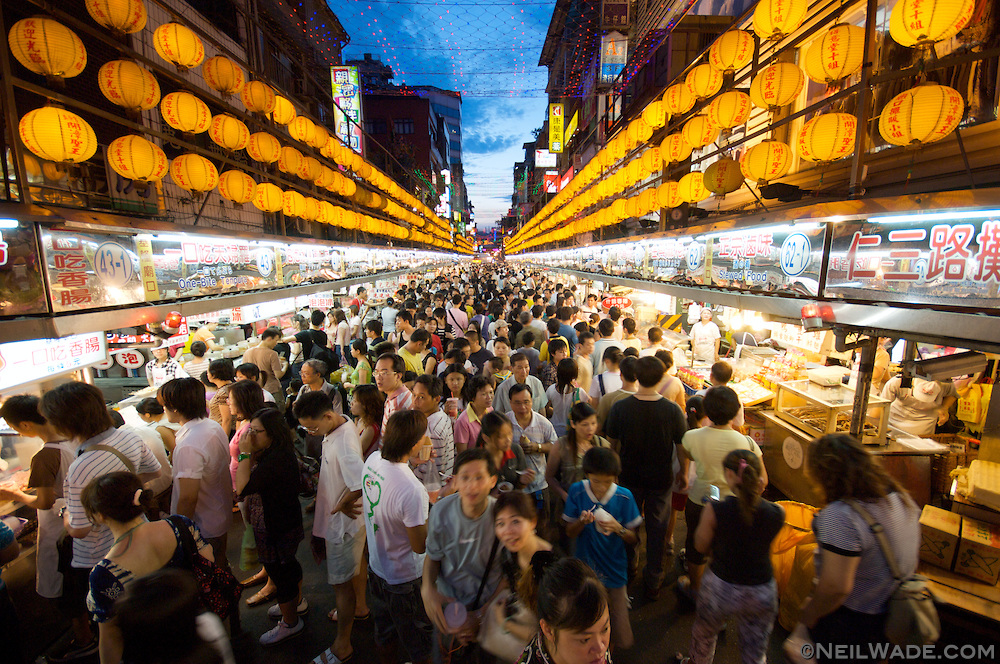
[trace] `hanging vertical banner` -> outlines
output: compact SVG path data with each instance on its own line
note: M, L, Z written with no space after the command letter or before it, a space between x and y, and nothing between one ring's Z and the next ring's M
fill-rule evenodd
M555 170L549 170L544 173L544 186L546 194L554 194L558 192L559 188L559 173Z
M563 149L564 123L564 105L560 103L554 103L549 105L549 151L553 153L561 153Z
M603 0L602 5L602 28L607 29L619 29L627 26L629 22L629 0Z
M576 111L565 127L563 142L564 145L568 145L573 135L576 131L578 127L579 117L579 111Z
M140 279L142 283L144 296L145 301L150 302L158 301L160 297L159 285L157 280L153 255L152 242L152 237L148 235L139 235L135 237L136 251L139 259Z
M611 32L601 37L600 84L611 85L624 68L626 63L628 46L628 37L620 32Z
M358 67L334 66L331 71L333 99L339 109L334 112L336 134L344 144L363 156L362 130L363 120L361 92Z

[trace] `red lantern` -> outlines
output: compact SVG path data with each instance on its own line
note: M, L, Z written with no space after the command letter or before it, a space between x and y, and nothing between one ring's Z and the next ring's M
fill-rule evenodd
M174 311L168 313L163 324L163 330L172 334L176 334L180 327L183 321L183 316L178 312Z

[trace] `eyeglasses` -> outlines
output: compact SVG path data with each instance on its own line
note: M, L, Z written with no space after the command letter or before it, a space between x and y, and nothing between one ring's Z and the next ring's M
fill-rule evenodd
M257 429L250 427L248 427L246 431L251 434L258 434L265 433L266 429Z
M389 375L390 374L399 374L391 370L376 370L372 372L372 375L376 377Z
M312 434L317 434L319 429L317 428L319 427L309 427L303 426L303 428L307 433Z

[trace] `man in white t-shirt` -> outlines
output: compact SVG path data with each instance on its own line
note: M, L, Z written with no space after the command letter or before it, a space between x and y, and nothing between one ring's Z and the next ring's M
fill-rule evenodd
M392 415L382 433L382 448L370 455L364 465L362 482L363 510L369 553L368 590L379 662L397 661L396 652L401 641L410 662L428 662L430 658L432 628L424 611L421 596L421 581L427 536L428 498L423 486L410 469L409 460L417 457L420 446L428 442L426 435L426 418L415 410L402 410Z
M366 536L360 516L361 512L362 475L364 471L360 439L354 426L334 410L334 405L328 395L320 390L298 396L293 407L295 416L310 435L323 436L321 462L311 543L314 556L317 560L326 559L328 581L334 588L336 607L328 616L337 621L337 636L330 650L341 661L347 661L352 655L351 634L355 616L367 614L364 591L365 579L361 565Z

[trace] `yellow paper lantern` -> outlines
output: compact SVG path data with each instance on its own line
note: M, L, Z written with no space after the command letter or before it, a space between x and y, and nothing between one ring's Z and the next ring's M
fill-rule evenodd
M643 166L647 173L652 173L661 170L663 163L660 147L654 146L646 150L642 155L642 160Z
M52 19L44 17L33 17L17 21L11 28L8 35L9 45L14 56L23 66L33 72L53 79L60 80L77 76L83 71L87 63L87 53L83 43L73 30Z
M265 114L273 112L276 104L276 95L273 89L266 84L260 81L252 81L245 84L240 94L240 98L244 105L249 111Z
M704 100L714 95L721 89L723 82L723 77L721 72L707 64L703 64L695 67L689 72L685 79L685 85L690 93L698 100Z
M662 96L662 101L668 114L672 116L677 116L685 114L692 109L696 101L695 97L684 83L669 86Z
M739 189L744 184L744 178L738 162L732 159L724 158L716 161L707 167L703 175L703 184L706 189L722 197Z
M645 123L653 128L662 128L666 123L667 119L663 103L660 101L653 101L646 106L642 112L641 116Z
M307 117L301 116L296 116L288 126L288 130L291 137L303 143L308 144L315 136L316 127L312 120Z
M883 110L879 122L879 130L885 140L896 145L917 147L940 140L952 132L961 121L965 110L965 102L957 91L950 87L934 84L923 84L907 90L893 98Z
M814 117L805 124L798 135L797 146L798 153L801 158L811 162L828 163L846 157L854 151L857 122L855 116L844 113L826 113Z
M264 163L273 163L279 159L281 146L277 138L265 132L258 132L250 135L246 148L247 154L256 161Z
M648 188L639 195L638 209L640 216L648 214L658 208L657 197L657 192L655 188Z
M123 60L113 60L104 64L98 71L98 82L101 92L109 101L130 111L135 112L151 109L159 103L161 96L160 88L154 75L146 69L131 61Z
M681 201L693 204L707 199L711 193L704 185L702 172L692 172L683 176L678 183L678 195Z
M864 54L864 28L847 24L839 24L832 27L809 46L803 63L806 75L813 81L830 85L855 73L861 68Z
M112 141L107 150L107 163L113 170L124 178L142 183L162 180L167 171L169 162L163 150L153 143L142 137L134 135L126 135Z
M315 123L315 133L313 139L307 143L313 148L320 149L324 147L328 141L330 137L329 131L323 126Z
M762 40L779 41L796 30L801 24L804 19L808 6L806 0L759 0L755 9L753 19L753 30Z
M58 164L51 162L44 162L41 167L42 172L47 179L54 182L59 182L67 176L67 170L64 165ZM25 155L26 157L30 157L30 155Z
M708 63L712 68L723 73L732 73L749 64L753 57L754 51L754 40L750 33L742 30L734 29L726 32L719 36L710 47Z
M254 199L258 185L254 179L248 174L238 170L230 170L220 174L218 187L219 193L222 197L238 205L242 205Z
M688 159L692 151L693 147L687 140L682 133L676 133L667 136L661 143L660 148L660 152L662 160L666 164L678 163Z
M973 15L975 8L975 0L898 0L892 11L890 19L890 34L899 43L905 46L916 46L927 45L950 38L967 26Z
M178 187L197 194L212 190L218 185L219 179L218 171L212 162L198 154L186 153L175 158L172 162L169 170L171 178Z
M48 106L30 111L23 116L19 123L18 129L20 139L28 150L42 159L59 163L79 163L90 159L96 152L98 146L96 134L91 126L80 116L61 108Z
M717 126L725 129L729 129L745 123L749 117L753 105L748 94L733 89L721 94L714 98L708 107L707 116L710 121Z
M225 97L238 93L243 89L246 80L242 68L230 59L220 55L207 59L202 65L202 75L207 85L221 94Z
M86 0L85 4L88 12L95 22L108 29L118 34L131 34L139 31L146 26L147 18L147 13L142 0Z
M226 150L233 151L246 148L249 143L250 135L248 127L240 120L232 116L224 114L219 114L212 118L209 136L212 141Z
M282 211L285 216L296 217L302 217L306 207L305 197L297 191L290 190L283 192L283 204Z
M750 97L753 103L760 108L773 111L794 101L803 88L805 79L801 69L792 63L780 62L769 66L762 70L753 80L750 87Z
M326 224L330 224L336 209L330 202L324 200L319 202L318 214L315 220L320 223Z
M774 140L762 142L751 147L744 152L740 160L740 168L745 177L762 185L786 175L790 167L792 159L791 149L787 144Z
M643 179L642 172L642 162L641 158L636 158L629 162L626 169L627 173L627 179L629 184L633 184L637 183Z
M684 126L682 130L682 134L687 143L693 147L700 148L705 146L715 141L719 135L719 127L712 123L706 115L700 114L690 119Z
M274 122L281 125L289 125L297 118L297 114L292 102L282 95L276 95L274 109L269 115L270 119Z
M209 107L201 100L191 93L185 92L173 92L164 96L160 103L160 110L164 120L171 127L184 133L195 134L207 132L211 125L212 117Z
M311 197L304 197L304 203L301 214L302 218L308 221L313 221L317 219L320 213L320 203L318 199Z
M321 165L320 173L314 178L314 184L320 188L326 188L332 185L335 180L336 174L332 169L324 165Z
M656 190L657 202L660 208L675 208L681 205L684 201L680 198L678 182L668 181L660 185Z
M205 58L204 46L200 38L189 28L178 23L171 22L160 25L153 33L153 44L156 51L164 60L173 64L182 72L201 64Z
M356 183L352 180L348 178L344 177L343 179L342 186L340 193L342 196L349 197L353 196L357 192L357 187Z
M295 148L289 146L285 146L281 148L278 160L278 168L281 172L294 175L297 175L302 164L303 158L302 154Z
M273 213L283 209L283 192L278 186L271 183L262 183L257 186L253 199L253 205L262 211Z
M302 179L311 182L317 179L321 172L323 167L321 163L316 159L310 156L304 156L296 174Z

